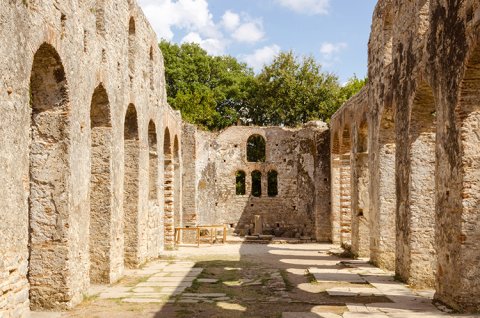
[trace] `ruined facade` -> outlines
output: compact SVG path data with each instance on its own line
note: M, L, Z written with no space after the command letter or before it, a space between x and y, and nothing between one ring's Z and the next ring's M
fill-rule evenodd
M397 276L411 285L436 287L435 299L461 311L480 312L480 212L478 208L479 186L478 109L480 103L478 70L480 66L480 6L477 1L403 1L381 0L375 9L369 46L369 83L362 92L343 106L332 119L331 127L332 149L332 241L348 245L356 255L369 256L376 265L397 271Z
M478 137L480 97L480 5L475 1L381 0L374 11L369 49L369 85L344 105L331 119L330 127L315 121L295 130L276 127L231 127L213 134L182 122L180 114L170 108L166 101L163 59L153 31L135 1L57 1L9 0L0 9L0 49L0 159L0 317L22 317L32 310L66 310L80 303L90 284L107 284L119 280L126 268L135 268L174 246L174 227L228 224L240 235L252 234L254 216L261 215L264 233L284 237L308 238L342 244L358 256L369 257L376 265L396 271L398 277L413 286L436 288L435 299L461 311L480 312L480 179Z
M184 132L183 158L184 166L184 213L185 225L227 224L242 236L254 234L253 221L255 215L261 215L263 222L263 234L281 237L292 237L328 241L331 234L329 215L330 205L329 131L327 125L321 122L311 122L298 129L288 129L276 127L256 127L234 126L217 133L204 132L190 125L185 125ZM259 160L249 157L249 150L256 154L261 153ZM261 144L254 144L257 139Z

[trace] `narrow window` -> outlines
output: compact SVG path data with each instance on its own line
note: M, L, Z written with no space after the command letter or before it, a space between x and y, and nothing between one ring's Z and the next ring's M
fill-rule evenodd
M238 171L236 174L236 195L245 195L246 193L246 175L244 171Z
M253 171L251 177L252 175L252 195L256 197L261 197L262 193L262 187L261 183L262 175L260 171Z
M266 158L266 144L265 140L262 136L258 135L253 135L251 136L250 136L247 142L247 161L250 162L265 162Z
M272 170L273 171L268 172L268 196L270 197L274 197L278 195L278 174L276 171Z

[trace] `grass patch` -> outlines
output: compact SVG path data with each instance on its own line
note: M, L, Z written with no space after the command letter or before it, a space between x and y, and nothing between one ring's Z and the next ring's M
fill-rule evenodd
M305 276L307 280L310 284L318 284L317 280L316 280L314 275L312 273L306 272Z

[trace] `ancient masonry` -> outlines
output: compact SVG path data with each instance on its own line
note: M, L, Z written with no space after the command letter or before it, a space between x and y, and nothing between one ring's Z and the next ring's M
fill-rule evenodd
M435 299L461 311L480 312L480 139L480 2L471 0L409 1L381 0L375 9L369 46L369 67L367 87L338 111L331 121L332 177L332 241L350 246L354 254L370 258L378 266L394 270L399 278L415 286L436 288Z
M399 278L414 286L436 288L435 298L459 311L480 312L480 149L480 4L473 0L404 1L381 0L375 9L369 48L369 84L334 115L329 126L315 121L295 130L276 127L232 127L217 133L205 132L182 122L181 116L167 105L163 61L154 32L134 0L61 1L7 0L0 9L0 110L0 317L23 317L31 310L67 310L80 303L90 284L108 284L120 279L126 268L135 268L174 246L174 227L225 224L239 235L262 234L336 242L383 268L395 270ZM262 233L256 233L261 222Z

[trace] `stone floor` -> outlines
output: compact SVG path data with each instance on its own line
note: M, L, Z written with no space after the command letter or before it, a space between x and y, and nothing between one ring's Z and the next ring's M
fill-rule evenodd
M341 258L332 255L333 246L325 244L286 244L280 245L235 244L196 248L181 248L177 251L169 252L160 260L154 261L140 269L128 271L126 277L113 286L93 286L84 303L68 313L33 313L32 318L83 317L216 317L221 318L246 317L299 318L321 317L328 318L345 318L368 317L372 318L403 317L476 317L444 313L432 304L433 290L413 290L394 280L392 273L375 268L365 260L353 260Z

